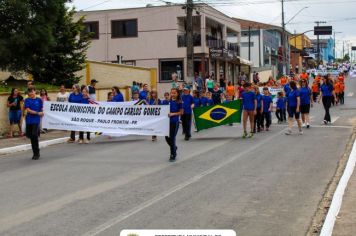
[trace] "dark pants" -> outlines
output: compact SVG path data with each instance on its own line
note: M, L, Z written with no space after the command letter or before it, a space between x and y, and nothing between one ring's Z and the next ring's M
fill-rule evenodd
M264 127L269 128L271 124L271 113L269 112L263 112L263 118L262 127L266 126ZM264 124L265 122L265 126Z
M330 112L329 111L332 103L333 97L334 96L323 96L322 100L325 111L324 121L325 120L329 122L331 122Z
M257 108L255 117L254 118L255 125L254 126L255 131L254 129L255 132L256 128L256 126L258 130L262 129L260 128L263 127L263 117L261 108Z
M277 109L275 113L277 118L279 122L281 122L285 121L284 115L285 111L282 109Z
M318 98L319 93L315 92L313 92L313 101L316 102L317 100L317 96Z
M171 156L175 158L177 154L176 140L176 136L179 128L179 122L172 122L170 123L170 127L169 138L167 135L165 138L167 143L170 147L170 152Z
M185 135L185 137L189 137L190 139L191 135L191 128L192 118L192 114L183 114L181 117L182 122L183 132Z
M344 104L344 92L342 92L339 94L339 98L340 104Z
M84 132L79 132L79 140L84 140ZM90 140L90 132L87 132L87 140Z
M38 156L40 155L39 144L39 124L26 124L26 136L31 140L31 144L34 156Z

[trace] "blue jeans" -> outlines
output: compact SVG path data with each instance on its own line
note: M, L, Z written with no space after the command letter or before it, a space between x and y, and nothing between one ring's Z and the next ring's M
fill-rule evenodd
M11 125L15 124L19 124L20 122L22 113L21 110L9 110L9 120Z

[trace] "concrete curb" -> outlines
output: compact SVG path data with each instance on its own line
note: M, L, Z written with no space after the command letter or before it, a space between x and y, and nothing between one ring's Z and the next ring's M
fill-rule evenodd
M340 180L336 190L333 197L329 210L324 223L321 231L320 236L331 236L333 232L333 229L335 224L336 218L339 213L342 204L343 198L346 188L355 168L356 160L356 141L355 141L346 166L343 174Z
M21 145L5 148L0 149L0 155L4 155L11 154L24 151L30 150L32 149L31 144L23 144L25 145ZM56 139L43 141L39 143L40 148L44 148L48 146L58 144L65 143L68 139L68 137L63 137L65 138L60 138Z

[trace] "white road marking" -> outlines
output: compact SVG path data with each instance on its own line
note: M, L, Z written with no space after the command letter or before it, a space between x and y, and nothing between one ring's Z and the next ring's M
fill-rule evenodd
M354 94L354 92L349 92L347 95L347 97L352 97Z
M338 116L334 116L336 117L332 117L331 122L331 124L335 123L340 117Z
M354 142L353 148L350 154L349 159L346 166L343 174L337 187L335 192L326 218L321 231L320 236L330 236L332 235L337 215L338 215L341 208L343 197L349 180L353 173L355 167L356 161L356 142Z
M120 214L116 217L97 227L82 235L85 236L94 236L104 232L108 229L130 217L143 210L151 206L188 186L197 182L206 176L211 174L235 161L246 154L256 149L280 135L285 132L285 129L263 140L259 143L242 152L215 166L199 174L176 186L164 192L130 210L126 212Z
M139 175L135 174L128 176L124 179L121 177L117 179L98 184L94 186L72 193L63 196L55 200L47 202L37 206L31 207L9 216L0 219L0 232L3 232L23 223L28 222L46 214L57 211L67 205L79 200L87 199L119 187L130 182L138 179L161 170L169 166L167 163L162 163L154 168ZM214 144L210 145L205 149L197 151L184 158L183 160L186 160L210 151L231 142L231 139ZM209 135L207 134L202 137Z

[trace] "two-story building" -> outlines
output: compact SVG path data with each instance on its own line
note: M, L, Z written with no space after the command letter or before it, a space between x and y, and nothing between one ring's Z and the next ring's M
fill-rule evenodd
M176 72L181 81L187 81L186 31L186 11L182 5L168 5L155 7L149 6L141 8L105 10L95 11L83 11L77 12L76 17L85 16L86 31L93 32L93 39L87 55L90 60L118 63L143 67L158 68L158 88L161 92L170 90L171 73ZM196 5L193 18L194 42L194 70L204 77L207 74L213 74L217 80L220 75L231 81L235 81L242 65L249 63L240 58L240 46L241 29L239 24L226 15L206 4Z
M298 34L296 33L290 37L289 42L291 46L291 56L290 54L291 60L291 64L294 71L295 72L301 72L303 67L307 69L308 62L307 64L308 61L311 57L308 52L310 52L312 48L311 40L309 39L307 35L303 34Z

